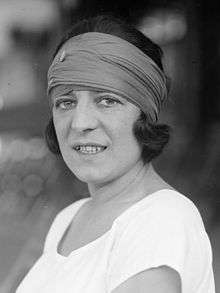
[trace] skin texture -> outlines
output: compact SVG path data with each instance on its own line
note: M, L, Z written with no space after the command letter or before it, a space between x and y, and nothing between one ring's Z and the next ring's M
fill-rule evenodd
M137 190L132 190L132 182L143 169L143 163L141 159L141 149L132 132L134 122L137 120L140 114L140 109L126 100L118 96L111 93L103 93L84 90L86 91L75 91L63 96L52 98L54 124L61 152L65 162L72 172L82 181L87 182L92 199L91 204L91 208L86 211L86 216L82 218L94 222L94 214L97 214L101 222L104 227L98 228L98 233L102 234L106 230L109 223L105 224L101 215L107 215L111 219L118 215L111 215L111 213L122 206L122 201L125 200L136 202L139 196ZM144 292L155 293L181 293L181 282L178 273L172 269L167 267L159 267L142 272L130 278L114 290L113 293L140 293ZM107 146L106 150L97 154L82 155L75 151L73 147L75 143L79 144L88 142ZM156 184L158 190L163 188L164 184L158 182L155 178L155 173L152 169L149 173L149 179L146 183L150 193ZM70 247L68 249L70 253L75 233L70 233L68 242ZM112 208L106 209L107 204ZM91 237L97 234L95 231Z
M111 182L127 173L138 165L142 165L140 147L132 132L133 123L139 118L140 111L138 108L121 97L108 93L100 93L89 91L76 91L73 93L59 97L54 100L52 96L53 108L53 118L59 144L64 160L70 169L80 180L98 188ZM95 155L82 155L78 153L73 149L73 144L82 142L83 143L91 142L107 146L105 151Z
M157 268L153 268L142 272L130 278L126 281L117 287L112 293L150 293L181 293L181 281L178 273L174 270L166 266L162 266Z

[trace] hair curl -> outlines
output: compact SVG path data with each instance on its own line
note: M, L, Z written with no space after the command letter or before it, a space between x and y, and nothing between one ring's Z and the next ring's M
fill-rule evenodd
M99 32L114 35L124 39L137 47L141 50L155 62L163 72L162 57L163 53L160 47L139 31L134 27L119 19L108 15L98 15L100 16L93 17L79 21L73 26L61 40L56 49L54 55L54 57L65 42L71 38L77 35L88 32ZM142 112L139 118L133 125L133 132L137 140L140 144L142 148L142 159L145 163L149 162L160 154L169 140L169 134L170 126L163 124L149 122L146 115ZM51 117L45 131L45 136L46 142L51 152L60 156L61 152L59 146L53 121ZM169 80L168 81L167 85L169 88Z

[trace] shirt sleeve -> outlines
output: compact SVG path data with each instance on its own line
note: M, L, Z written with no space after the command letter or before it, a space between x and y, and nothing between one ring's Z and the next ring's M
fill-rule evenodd
M209 240L205 231L202 220L196 208L186 205L180 206L164 202L160 205L156 205L145 211L143 210L130 221L116 242L109 262L109 270L108 279L110 292L129 278L141 272L151 268L155 268L161 266L167 266L172 268L178 272L181 278L182 286L184 282L184 287L196 286L196 282L203 278L206 271L206 266L210 266L211 258ZM192 282L191 285L185 285L186 284Z

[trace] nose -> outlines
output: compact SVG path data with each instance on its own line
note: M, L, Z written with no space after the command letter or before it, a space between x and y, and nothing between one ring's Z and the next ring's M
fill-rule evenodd
M89 94L85 92L81 92L78 97L78 101L76 106L72 114L71 121L71 128L76 131L79 132L83 132L90 131L96 128L98 124L97 116L94 108L92 104L92 99Z

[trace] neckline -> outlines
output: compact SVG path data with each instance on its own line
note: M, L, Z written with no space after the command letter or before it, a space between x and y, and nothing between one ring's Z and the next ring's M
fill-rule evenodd
M100 236L82 246L71 251L67 256L60 253L59 253L58 249L63 236L69 228L73 220L76 215L86 202L87 202L93 199L90 197L84 198L79 201L82 201L77 208L72 217L68 220L66 228L62 232L62 234L57 243L55 249L55 255L63 259L67 259L76 254L84 250L89 248L97 243L106 237L112 231L114 226L123 218L128 214L137 210L140 205L146 200L148 201L153 197L154 197L159 193L163 192L164 191L174 192L176 190L165 188L159 190L155 191L139 200L123 211L120 215L115 218L109 230L108 230Z

